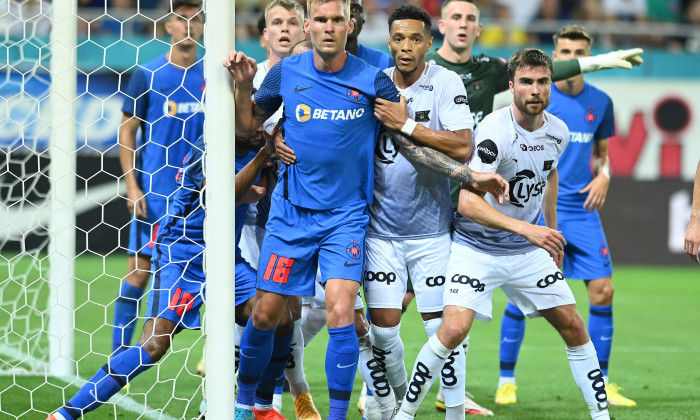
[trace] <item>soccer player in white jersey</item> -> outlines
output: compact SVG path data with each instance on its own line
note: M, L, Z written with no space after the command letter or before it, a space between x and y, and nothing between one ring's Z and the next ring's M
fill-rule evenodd
M375 152L375 178L374 201L370 208L370 221L366 246L364 285L371 325L370 333L376 358L382 358L389 383L397 396L402 397L407 389L407 375L404 363L404 350L400 332L402 302L409 277L412 281L418 310L421 314L427 334L432 336L440 325L443 305L442 298L449 252L452 211L448 178L407 161L387 136L381 136ZM457 74L440 66L426 64L425 55L432 46L430 14L411 4L396 9L389 18L390 34L389 46L396 65L383 71L393 80L407 104L407 113L401 105L379 101L374 112L386 127L397 130L412 126L411 136L417 141L442 152L461 163L467 161L472 151L471 138L473 123L465 88ZM460 346L446 362L442 377L447 401L447 418L462 418L464 414L465 356Z
M491 317L493 290L498 287L530 317L544 316L557 330L564 340L573 376L582 392L593 419L609 419L607 397L603 378L592 342L576 309L573 295L558 267L562 263L565 240L556 229L556 203L558 188L557 166L559 157L568 143L569 133L565 123L546 112L551 89L552 61L544 52L533 48L517 51L509 60L508 67L510 89L514 96L514 104L493 113L484 119L475 132L476 153L468 165L474 170L497 173L510 180L511 192L508 204L500 205L467 185L461 189L444 295L444 313L443 322L435 335L431 336L418 355L411 377L408 390L396 419L413 419L417 409L444 362L467 335L475 318L488 321ZM536 224L543 211L547 226L540 226Z

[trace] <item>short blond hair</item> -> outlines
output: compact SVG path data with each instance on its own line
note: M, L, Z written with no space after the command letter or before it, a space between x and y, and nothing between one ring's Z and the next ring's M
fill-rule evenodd
M265 20L267 26L267 22L268 12L274 7L279 6L289 11L295 10L299 16L301 22L303 25L305 14L303 7L297 1L293 0L274 0L266 6L264 12Z
M345 14L348 20L349 21L351 17L350 13L351 5L351 0L307 0L307 10L309 14L309 18L310 17L311 9L312 4L317 3L322 4L329 3L335 1L341 1L343 4L343 8L345 12Z

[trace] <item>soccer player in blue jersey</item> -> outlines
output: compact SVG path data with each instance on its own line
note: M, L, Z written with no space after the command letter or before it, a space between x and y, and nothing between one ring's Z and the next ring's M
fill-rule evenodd
M205 197L204 158L204 142L201 136L186 158L182 172L176 175L183 183L173 196L154 248L153 267L154 276L148 298L147 319L138 343L117 354L94 375L67 404L50 416L48 420L66 420L77 419L97 408L125 386L138 375L158 362L167 353L175 334L185 328L200 328L200 310L206 290L203 262L205 246L203 233L205 212L201 198ZM269 160L271 147L266 145L256 153L242 153L237 158L236 195L237 214L245 215L247 202L254 202L265 193L258 188L248 191L260 171ZM243 323L249 314L250 306L245 304L255 296L255 272L239 258L238 240L244 219L236 218L236 322ZM261 387L274 388L276 377L270 373L261 382ZM286 336L291 334L291 320L287 315L281 324L280 330L287 328ZM247 142L250 150L255 137L242 140ZM245 278L241 271L247 274Z
M584 80L583 74L556 83L552 86L551 103L548 110L566 123L570 131L570 142L559 161L559 194L557 202L558 227L568 242L564 249L563 271L566 278L585 280L590 303L588 326L589 334L594 345L606 385L608 401L611 405L636 406L635 402L621 395L616 384L608 382L608 366L613 338L613 286L611 278L613 271L606 238L598 212L605 202L610 180L608 152L608 139L615 134L613 104L608 95ZM524 314L510 301L506 308L501 324L500 377L496 403L508 404L517 402L514 371L525 330ZM569 25L559 30L554 37L553 59L562 60L591 56L592 37L579 25ZM590 172L592 158L594 173Z
M384 69L394 66L394 59L389 55L379 50L360 44L358 39L365 22L364 9L364 4L363 0L351 0L350 4L351 18L354 24L354 30L348 36L345 50L366 62L380 69Z
M196 56L198 41L202 37L204 17L201 0L172 0L172 12L164 26L171 38L171 47L169 52L138 68L134 73L125 92L126 96L122 109L123 117L119 132L120 158L127 190L127 206L133 217L130 227L127 274L122 284L115 306L112 351L120 352L130 345L135 328L139 302L150 277L151 257L161 221L168 207L168 199L177 188L175 176L191 146L203 131L204 114L202 105L204 90L203 62ZM141 129L141 139L137 141L138 130Z

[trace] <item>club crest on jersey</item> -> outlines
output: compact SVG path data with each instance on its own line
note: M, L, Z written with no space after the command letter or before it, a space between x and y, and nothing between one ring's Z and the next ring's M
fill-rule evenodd
M356 87L351 85L347 90L346 96L347 94L348 99L354 102L358 102L365 97L364 96Z
M596 116L595 110L593 106L589 106L586 113L584 115L584 119L587 123L589 125L593 125L597 119L597 114Z
M605 243L601 242L600 243L599 253L603 258L608 259L610 258L609 253L609 251Z
M551 160L545 160L544 163L543 167L543 171L549 171L552 169L553 163L555 161Z
M399 148L393 142L388 134L386 130L382 129L379 135L379 138L376 144L375 150L375 154L376 160L383 164L393 164L395 158L398 154Z
M430 110L426 110L424 111L416 111L415 116L415 121L418 122L429 122L430 120L429 116Z
M349 258L353 260L357 260L361 258L362 253L359 247L358 248L358 244L357 240L352 240L351 243L346 246L346 253L348 257Z

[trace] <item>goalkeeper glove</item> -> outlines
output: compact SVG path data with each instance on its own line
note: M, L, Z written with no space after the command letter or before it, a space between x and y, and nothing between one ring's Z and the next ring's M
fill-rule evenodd
M627 69L632 69L632 66L639 66L643 63L643 59L639 56L643 53L643 49L639 48L633 48L635 49L620 50L588 57L580 58L578 59L582 73L592 72L604 69L618 68Z

